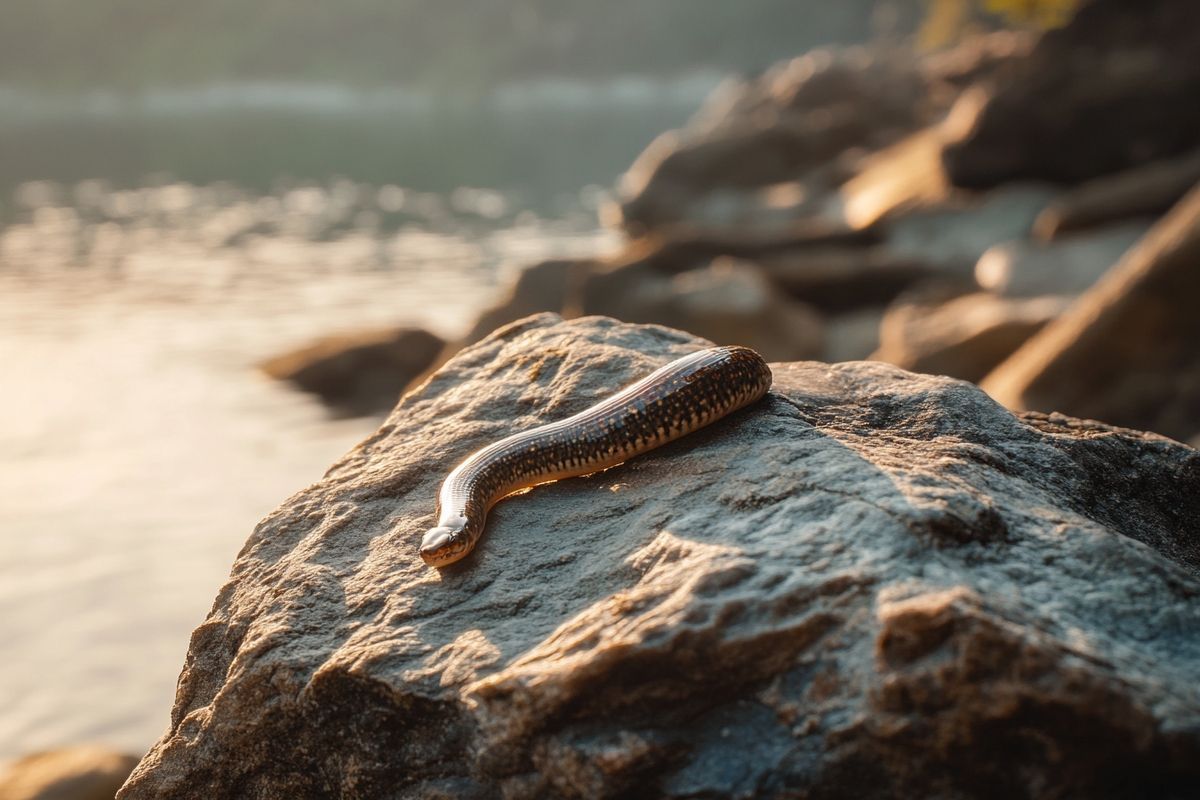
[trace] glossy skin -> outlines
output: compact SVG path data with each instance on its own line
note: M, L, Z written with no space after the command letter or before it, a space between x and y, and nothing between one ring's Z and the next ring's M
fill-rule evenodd
M431 566L444 567L468 555L482 535L488 511L498 500L518 490L550 481L587 474L612 467L700 428L763 397L771 385L771 371L758 353L743 347L714 347L681 357L621 391L572 417L511 436L475 452L456 467L443 482L438 499L438 525L426 533L419 548L422 559Z

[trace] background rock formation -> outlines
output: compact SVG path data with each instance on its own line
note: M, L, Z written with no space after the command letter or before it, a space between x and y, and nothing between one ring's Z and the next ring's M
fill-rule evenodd
M461 353L402 401L381 429L263 521L248 540L208 618L193 634L168 732L140 765L119 798L220 797L871 797L1184 796L1200 777L1200 453L1162 438L1057 416L1012 416L971 385L868 363L776 365L776 387L764 402L629 464L589 477L544 486L498 505L477 553L443 573L427 568L414 555L419 535L433 520L435 491L446 471L473 449L510 432L569 415L703 341L668 329L589 318L566 323L544 314L510 326Z
M1200 6L1187 0L1147 0L1133 4L1124 0L1092 0L1083 5L1068 26L1044 34L1027 59L1012 60L990 81L988 101L978 109L978 116L961 138L945 147L944 158L952 184L981 189L1019 178L1079 182L1154 159L1177 155L1200 142L1200 62L1194 56L1200 49Z
M1064 27L1041 34L1005 32L967 38L948 51L919 55L882 44L816 50L720 86L687 124L657 138L628 169L608 219L628 236L622 249L604 257L562 258L529 265L460 340L449 345L431 367L500 326L535 312L608 315L631 322L664 324L724 344L749 344L778 360L874 358L915 370L979 381L1111 270L1131 247L1154 248L1144 235L1200 178L1199 6L1192 0L1088 0ZM1181 282L1159 313L1144 318L1109 314L1084 336L1095 294L1070 314L1078 343L1082 366L1051 369L1036 389L1017 384L1032 380L1030 348L1001 373L986 382L1005 403L1048 412L1063 411L1188 439L1200 431L1200 410L1189 360L1197 334L1179 320L1191 319L1195 293ZM1133 365L1117 380L1087 378L1084 368L1106 364ZM1116 319L1137 329L1117 348L1110 323Z
M318 395L339 413L366 414L391 409L409 383L433 364L445 345L444 341L430 332L415 328L397 328L330 336L294 351L274 357L262 364L263 371L274 378L288 381L300 388Z
M1196 188L1060 319L1024 345L985 379L983 386L1006 406L1017 408L1055 408L1069 413L1155 430L1185 441L1200 430L1200 315L1194 307L1200 291L1200 187Z

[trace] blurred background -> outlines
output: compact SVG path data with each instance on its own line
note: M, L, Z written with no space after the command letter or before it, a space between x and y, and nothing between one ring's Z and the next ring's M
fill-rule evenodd
M772 360L869 358L977 382L1008 407L1087 416L1200 444L1200 194L1200 18L1195 0L612 0L400 1L7 0L0 29L0 642L0 761L88 742L137 757L164 731L186 646L254 523L375 429L407 385L501 324L541 310L668 324L723 343L751 344ZM118 774L130 761L99 753L96 771Z

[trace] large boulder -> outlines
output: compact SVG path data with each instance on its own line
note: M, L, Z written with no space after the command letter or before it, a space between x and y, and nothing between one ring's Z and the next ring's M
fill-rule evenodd
M861 158L939 120L968 83L987 79L1011 62L1026 57L1033 41L1029 34L1006 33L971 37L953 50L922 58L909 49L887 46L824 48L772 65L759 74L722 83L685 127L662 134L638 157L622 179L619 203L612 220L632 236L660 235L690 228L734 227L768 233L811 220L845 224L836 192L845 180L861 171ZM925 195L939 193L941 142L926 137L918 146L921 164L935 163L926 176L904 175L920 184ZM849 214L850 222L861 224L865 214L875 213L874 200ZM918 168L912 147L904 147L905 167Z
M1196 307L1200 289L1200 189L1195 188L1064 315L1036 335L988 375L982 386L1008 407L1063 412L1156 431L1185 441L1200 431L1200 316Z
M952 184L979 189L1021 178L1077 182L1196 147L1200 132L1200 5L1193 0L1092 0L1084 4L1067 26L1046 33L1026 59L1016 59L988 82L988 97L958 138L945 144L943 161ZM959 102L975 106L975 99L966 94Z
M684 129L663 134L640 155L622 180L621 225L634 236L696 219L713 221L712 194L725 193L735 209L737 192L808 177L810 193L837 185L844 176L837 157L852 147L873 149L887 144L931 119L925 98L926 81L915 58L906 52L850 48L817 50L793 60L774 65L756 77L723 85Z
M261 523L245 544L207 619L193 634L169 728L122 790L120 800L184 797L300 798L907 797L1184 797L1200 778L1200 453L1159 437L1060 417L1011 415L969 384L871 364L776 364L774 390L764 401L681 441L605 473L544 486L498 505L476 554L443 572L426 567L415 554L441 479L463 456L501 436L569 415L704 342L669 329L541 315L508 327L463 352L401 402L381 429Z

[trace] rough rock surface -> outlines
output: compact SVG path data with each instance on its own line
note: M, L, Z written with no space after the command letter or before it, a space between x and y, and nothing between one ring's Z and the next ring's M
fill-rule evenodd
M82 745L32 754L21 758L0 770L0 800L111 800L138 762L137 757L98 746Z
M348 414L370 414L391 409L407 386L433 364L445 345L441 338L425 330L416 328L398 328L327 337L301 349L272 358L261 365L264 372L272 377L292 383L302 389L316 394L337 411Z
M119 796L124 800L179 797L514 798L687 797L1183 797L1200 777L1200 453L1159 437L1058 417L1013 417L971 385L867 363L776 365L776 389L762 403L635 461L594 476L544 486L497 505L476 554L440 573L416 559L416 542L434 518L434 494L445 473L467 453L505 434L568 415L703 342L668 329L543 315L509 326L463 352L402 401L382 428L256 527L190 646L168 732L146 757Z
M1200 140L1200 70L1200 5L1193 0L1095 0L1085 3L1066 27L1046 33L1026 59L1018 59L995 77L988 100L963 136L946 144L943 161L952 184L982 189L1019 178L1074 182L1113 172L1191 148Z
M1014 299L983 292L977 292L948 297L936 285L929 291L916 291L889 306L880 327L880 347L870 357L914 371L942 375L973 381L979 380L1045 325L1063 312L1070 302L1069 298L1054 296Z
M1062 412L1156 431L1183 441L1200 432L1200 315L1195 307L1200 290L1200 189L1196 187L1063 316L1036 335L997 368L983 383L989 393L1009 407Z

